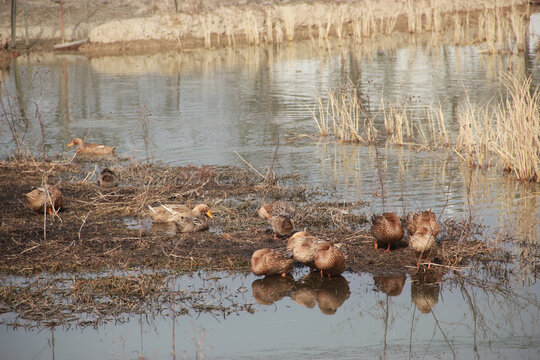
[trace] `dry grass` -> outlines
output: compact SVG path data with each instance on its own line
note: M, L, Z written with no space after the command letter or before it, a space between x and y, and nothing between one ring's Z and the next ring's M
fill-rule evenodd
M469 100L458 109L459 132L455 149L459 156L470 166L490 166L493 157L497 157L497 164L506 171L510 171L519 179L525 181L540 181L540 118L539 111L540 97L538 88L531 89L531 78L517 75L507 74L502 76L502 81L506 88L506 93L499 104L491 102L484 106L472 105Z
M498 163L504 170L511 171L519 180L540 182L540 94L538 86L531 90L532 77L516 76L508 74L502 76L502 81L508 91L503 104L499 105L495 113L496 119L496 124L494 140L492 144L492 150L498 157Z
M370 143L374 141L377 132L373 125L373 119L367 110L361 98L357 87L351 83L347 85L336 89L329 90L326 101L318 93L317 98L318 106L316 111L312 109L312 115L318 127L320 136L328 136L330 133L330 120L332 123L332 134L338 139L343 142L355 142Z

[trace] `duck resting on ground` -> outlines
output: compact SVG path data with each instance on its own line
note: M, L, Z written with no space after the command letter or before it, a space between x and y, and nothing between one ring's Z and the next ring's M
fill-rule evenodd
M411 238L416 232L416 231L422 227L426 227L431 234L436 237L440 229L435 215L430 208L429 210L421 212L417 210L408 217L408 225L407 229Z
M251 260L251 269L252 273L258 276L265 275L263 276L281 275L284 277L292 271L294 263L292 253L282 250L265 248L254 251Z
M63 204L63 199L62 194L60 190L57 186L51 185L44 185L40 187L34 188L28 193L24 194L26 201L27 206L34 211L38 213L43 213L46 206L46 210L52 215L54 210L55 211L59 210Z
M97 182L100 187L107 188L117 187L118 185L118 180L116 175L113 171L108 168L104 168L98 176Z
M199 217L205 215L212 220L213 216L207 204L199 204L191 210L185 205L181 204L163 204L158 206L153 207L149 205L148 208L153 221L157 223L173 222L177 222L179 219L191 216L192 217Z

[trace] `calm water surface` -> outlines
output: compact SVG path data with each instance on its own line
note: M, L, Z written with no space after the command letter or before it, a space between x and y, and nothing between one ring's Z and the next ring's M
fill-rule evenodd
M376 170L377 156L374 147L330 142L302 135L317 135L310 111L316 104L317 92L326 97L327 90L351 82L358 84L375 115L376 128L383 131L383 119L379 111L379 103L407 103L421 121L424 108L441 101L450 136L456 138L456 109L468 96L473 103L484 104L503 90L497 76L508 70L533 76L535 84L540 84L540 62L534 49L525 55L492 56L482 55L478 46L412 45L407 39L385 44L320 48L309 42L282 48L257 48L92 58L72 55L36 54L19 57L2 77L3 97L18 111L35 120L37 108L44 125L45 147L48 154L72 154L66 146L75 135L97 142L118 145L117 153L133 158L158 160L172 165L207 164L245 166L235 151L262 172L270 164L278 141L277 173L298 173L302 182L327 190L339 199L372 201L367 213L382 211ZM516 229L526 242L511 249L517 256L517 275L504 285L478 275L476 282L451 280L430 288L419 306L422 290L408 276L399 295L387 296L371 275L346 273L344 277L349 295L331 316L326 308L312 302L312 308L298 304L295 293L290 292L270 305L258 304L252 289L253 275L223 274L211 285L196 274L177 279L181 286L223 286L236 298L254 305L254 314L243 312L222 318L194 313L174 319L166 315L152 318L133 316L125 325L110 324L96 328L64 328L27 330L5 327L0 330L1 358L90 358L216 358L434 358L512 358L535 359L540 357L538 284L531 274L537 265L528 262L526 255L540 233L539 186L520 184L494 170L475 170L462 165L453 153L419 151L379 143L379 158L385 170L386 208L400 213L430 206L443 219L473 215L494 234L500 229ZM4 120L0 125L0 156L7 156L15 149ZM36 151L42 143L38 121L32 120L25 137ZM6 324L15 314L5 314L1 318ZM305 274L294 274L297 281Z

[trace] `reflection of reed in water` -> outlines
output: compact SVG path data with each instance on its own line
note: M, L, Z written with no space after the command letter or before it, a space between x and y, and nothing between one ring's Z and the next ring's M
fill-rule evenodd
M299 304L312 309L316 302L321 312L329 315L334 314L337 310L350 296L350 290L347 279L340 275L329 278L321 278L316 271L307 275L296 283L296 291L290 296Z
M406 275L402 274L401 275L381 276L375 276L373 277L376 288L389 296L396 296L400 295L404 286L406 279Z
M286 296L288 296L295 290L295 282L291 275L285 277L279 276L271 276L255 280L252 284L253 297L259 304L266 305L270 305Z
M425 314L429 313L438 302L438 298L440 290L439 282L440 282L445 272L428 270L423 268L412 276L411 293L411 299L420 311Z

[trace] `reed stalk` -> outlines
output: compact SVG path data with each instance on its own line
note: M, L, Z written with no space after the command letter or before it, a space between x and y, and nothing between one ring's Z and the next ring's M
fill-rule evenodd
M496 136L491 147L498 157L498 165L507 171L511 171L519 180L540 182L540 95L539 88L531 89L532 77L528 77L505 74L502 78L502 82L506 88L507 94L503 103L499 105L495 113L496 121Z
M285 26L285 33L289 42L292 42L294 38L295 24L295 14L294 10L292 6L284 6L282 7L281 8L281 19L282 19Z

